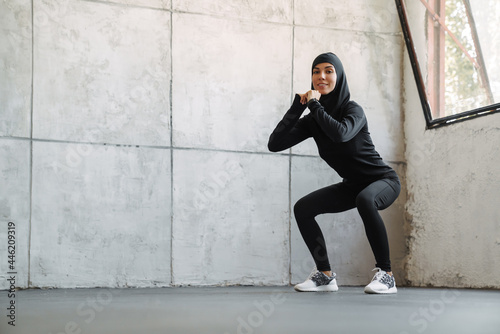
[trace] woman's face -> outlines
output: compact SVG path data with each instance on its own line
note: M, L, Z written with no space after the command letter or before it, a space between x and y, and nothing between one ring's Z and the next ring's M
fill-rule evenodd
M332 64L328 63L320 63L313 68L312 79L314 89L320 92L320 94L324 95L328 94L333 91L336 85L337 78L337 74L335 68Z

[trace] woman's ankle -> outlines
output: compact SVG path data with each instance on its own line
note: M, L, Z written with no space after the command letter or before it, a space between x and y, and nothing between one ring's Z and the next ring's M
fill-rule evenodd
M332 271L320 271L329 277L333 276L332 275Z

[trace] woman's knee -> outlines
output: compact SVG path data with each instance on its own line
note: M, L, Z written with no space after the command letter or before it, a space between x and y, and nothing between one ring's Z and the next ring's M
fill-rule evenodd
M293 208L295 217L302 215L305 210L305 206L303 202L304 202L303 199L300 199L295 203Z
M360 210L376 210L377 208L376 209L375 199L370 196L369 195L362 192L356 197L356 207Z
M305 197L303 197L296 202L294 206L294 214L297 221L301 219L301 218L305 218L310 216L314 216L312 213L311 206L310 204Z

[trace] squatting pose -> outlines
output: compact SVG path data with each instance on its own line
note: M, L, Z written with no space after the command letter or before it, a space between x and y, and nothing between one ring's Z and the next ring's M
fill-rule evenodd
M317 190L300 199L294 206L294 213L301 234L317 266L306 281L295 286L296 291L337 291L336 274L332 272L323 235L315 217L321 214L341 212L356 208L361 216L370 245L376 261L377 272L370 283L363 289L367 293L397 293L397 288L392 274L388 239L384 223L378 211L386 208L394 202L400 193L400 181L395 171L385 163L375 149L368 130L367 120L362 107L350 99L350 94L345 73L340 59L334 53L324 53L315 58L312 67L312 90L302 94L296 94L293 104L270 136L268 147L270 151L275 152L285 150L311 137L315 140L321 158L343 178L342 182ZM300 118L306 107L310 110L309 114Z

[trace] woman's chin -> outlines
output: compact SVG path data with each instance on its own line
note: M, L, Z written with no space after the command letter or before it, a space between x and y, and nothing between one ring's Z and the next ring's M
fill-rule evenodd
M318 92L322 95L326 95L330 93L330 92L334 90L330 90L322 88L321 89L317 89Z

